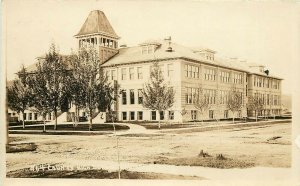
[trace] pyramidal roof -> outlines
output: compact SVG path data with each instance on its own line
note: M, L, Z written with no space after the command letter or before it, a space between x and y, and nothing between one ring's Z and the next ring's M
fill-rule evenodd
M115 32L113 28L109 22L107 18L103 12L99 10L93 10L95 11L91 11L80 30L74 37L83 35L99 33L102 34L117 38L119 38L117 34Z

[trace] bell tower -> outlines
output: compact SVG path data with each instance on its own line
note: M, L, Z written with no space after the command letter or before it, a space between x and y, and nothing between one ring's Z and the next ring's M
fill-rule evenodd
M118 53L118 41L120 37L117 35L103 12L99 10L93 10L95 11L91 11L80 30L74 37L78 40L79 48L88 47L92 46L98 48L100 60L101 65L103 63Z

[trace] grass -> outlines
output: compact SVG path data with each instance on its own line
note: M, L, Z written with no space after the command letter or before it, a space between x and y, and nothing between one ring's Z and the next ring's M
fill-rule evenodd
M250 123L246 123L229 125L217 126L219 125L214 126L210 126L203 128L190 128L174 131L164 131L166 132L179 134L186 133L203 132L216 130L233 129L236 131L243 130L249 127L260 126L274 125L275 124L288 123L286 122L290 123L292 121L273 121L271 122L264 122Z
M169 129L184 128L197 127L197 125L190 123L192 124L183 124L179 123L181 124L175 123L161 123L161 129ZM146 128L147 129L158 129L158 123L144 123L140 124L137 125L140 125Z
M57 130L64 131L89 131L89 125L87 124L80 124L75 127L71 124L58 124L57 126ZM109 124L94 124L92 125L93 131L113 131L113 125ZM44 126L42 125L40 126L28 126L23 129L22 127L14 128L10 128L10 130L43 130ZM117 125L117 123L115 126L116 130L127 130L130 128L127 126L121 125ZM52 130L54 129L54 125L46 125L46 131Z
M6 152L9 153L21 152L30 151L35 151L37 147L34 143L23 143L19 144L10 144L6 145Z
M248 161L229 158L224 157L224 155L221 159L219 154L215 157L211 156L203 157L197 157L177 158L170 159L166 158L162 158L154 163L156 164L160 163L161 164L166 164L180 166L200 166L207 167L224 169L239 168L245 168L254 167L255 163Z
M33 171L28 168L26 169L21 169L14 171L8 172L6 176L9 178L77 178L100 179L117 179L118 177L118 172L110 172L106 170L101 169L97 170L56 170L38 171ZM121 173L121 179L194 179L192 180L199 179L204 179L199 177L191 176L184 176L180 175L164 174L156 173L136 172L132 171L122 170Z
M28 125L39 124L43 124L43 121L25 121L25 126ZM16 122L9 122L9 126L21 126L24 124L20 121Z

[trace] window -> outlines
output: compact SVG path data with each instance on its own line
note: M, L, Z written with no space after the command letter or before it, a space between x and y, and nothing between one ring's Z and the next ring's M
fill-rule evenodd
M167 65L168 71L168 77L171 77L173 74L173 64L169 64Z
M142 89L138 89L138 104L142 104L143 102L143 100Z
M185 77L194 78L199 78L199 67L197 66L189 65L185 65L184 69Z
M169 111L169 120L174 120L174 111Z
M48 116L48 120L51 120L51 113L49 113Z
M213 69L207 68L206 67L204 71L205 79L205 80L214 81L216 80L216 71Z
M126 78L126 68L122 68L121 70L122 76L121 75L122 80L125 80Z
M211 104L215 104L216 102L216 90L206 89L204 91L204 96L208 103Z
M197 118L197 111L195 110L191 110L191 118L192 120L196 120Z
M185 77L188 77L188 65L185 65L184 67L184 71Z
M127 112L122 112L122 120L127 120Z
M130 91L130 104L135 104L134 94L134 90L132 88Z
M127 104L127 94L125 89L123 92L122 90L122 104L125 105Z
M106 73L107 79L110 80L111 80L111 73L109 69Z
M36 113L34 113L34 120L37 120L38 116L38 114Z
M151 111L151 118L152 120L156 120L156 111Z
M112 70L111 72L112 76L112 80L116 80L116 70Z
M189 77L192 77L192 66L190 65L188 65L189 69L188 67L189 73Z
M162 77L164 77L164 65L159 65L159 69L161 72Z
M224 110L224 118L227 119L228 117L228 110Z
M136 112L132 111L130 113L130 120L135 120L135 113Z
M143 120L143 113L144 112L140 111L138 113L138 120Z
M23 119L25 120L23 121L27 120L27 113L24 113Z
M160 120L164 120L164 111L160 111L159 114L160 112Z
M196 75L194 76L197 78L199 78L199 67L196 67L195 70Z
M192 88L187 88L186 98L186 102L187 104L191 104L192 102L192 95L193 97L192 92Z
M220 76L220 78L221 82L225 83L229 83L230 81L230 73L229 72L221 71Z
M242 74L238 73L233 73L233 83L236 84L242 84Z
M32 120L32 113L29 113L29 120Z
M209 119L213 119L214 117L214 111L213 110L209 110Z
M129 68L129 78L130 80L134 79L134 68Z
M138 75L138 79L143 79L142 68L143 67L138 67L137 70Z

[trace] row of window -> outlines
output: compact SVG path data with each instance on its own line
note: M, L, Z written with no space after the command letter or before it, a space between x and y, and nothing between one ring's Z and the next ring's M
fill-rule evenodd
M136 111L138 112L132 111L128 111L130 112L122 112L122 119L123 121L130 120L143 120L143 111ZM157 120L157 112L155 111L151 111L151 120ZM174 111L168 111L168 116L169 120L174 120ZM164 111L160 111L159 114L159 120L164 120L165 118L165 113ZM137 115L137 119L136 117Z
M233 73L233 83L236 84L242 84L242 74L240 73Z
M121 71L121 80L130 80L139 79L143 79L143 67L136 67L136 70L135 67L130 67L128 68L122 68ZM116 70L107 70L106 73L106 77L107 75L108 80L117 80L117 74ZM172 76L174 70L173 68L173 64L167 64L167 75L168 77ZM163 65L161 65L159 66L162 73L164 76L164 70ZM151 66L150 69L150 73L152 69L152 67Z
M186 64L184 67L184 71L185 77L192 78L199 78L199 67L194 65L190 65ZM216 81L217 73L216 74L216 69L210 68L204 68L204 79L208 81ZM220 81L224 83L229 83L230 81L230 72L224 71L220 71ZM233 73L232 75L233 83L238 84L242 84L242 74L240 73Z
M135 91L134 89L130 89L129 92L129 103L131 104L135 104ZM143 100L142 89L138 89L137 95L138 101L137 103L140 104L144 103L143 102ZM127 104L127 92L128 92L127 90L123 90L121 94L122 94L122 104L125 105Z
M272 80L268 78L266 78L254 76L253 86L254 85L256 87L261 87L268 88L279 89L279 87L280 81L276 80Z
M259 93L255 93L254 95L257 99L258 98L262 100L264 105L279 105L281 104L281 100L279 95L263 94Z
M191 110L191 119L194 120L201 119L199 118L198 117L198 111L196 110ZM208 115L209 113L209 119L215 119L216 115L215 117L215 110L209 110ZM224 110L223 118L224 117L226 119L228 118L229 114L229 110ZM237 112L237 117L242 117L242 112L240 111Z
M185 65L184 69L185 73L185 77L194 78L199 78L199 68L198 66L190 65Z
M200 100L202 96L205 99L206 103L212 104L216 104L217 102L217 90L209 89L205 89L201 90L204 92L199 92L202 91L198 88L195 88L187 87L186 98L186 104L194 104L197 99L196 95L201 97L199 98ZM220 100L220 104L227 104L229 95L229 91L227 91L219 90ZM244 93L240 92L242 101L243 103L243 94Z
M38 113L24 113L24 120L37 120L38 118Z
M94 37L90 38L80 39L79 42L79 48L84 47L86 47L91 45L95 46L93 45L99 45L108 47L112 48L116 48L118 47L118 43L114 40L109 39L101 37L100 38Z

